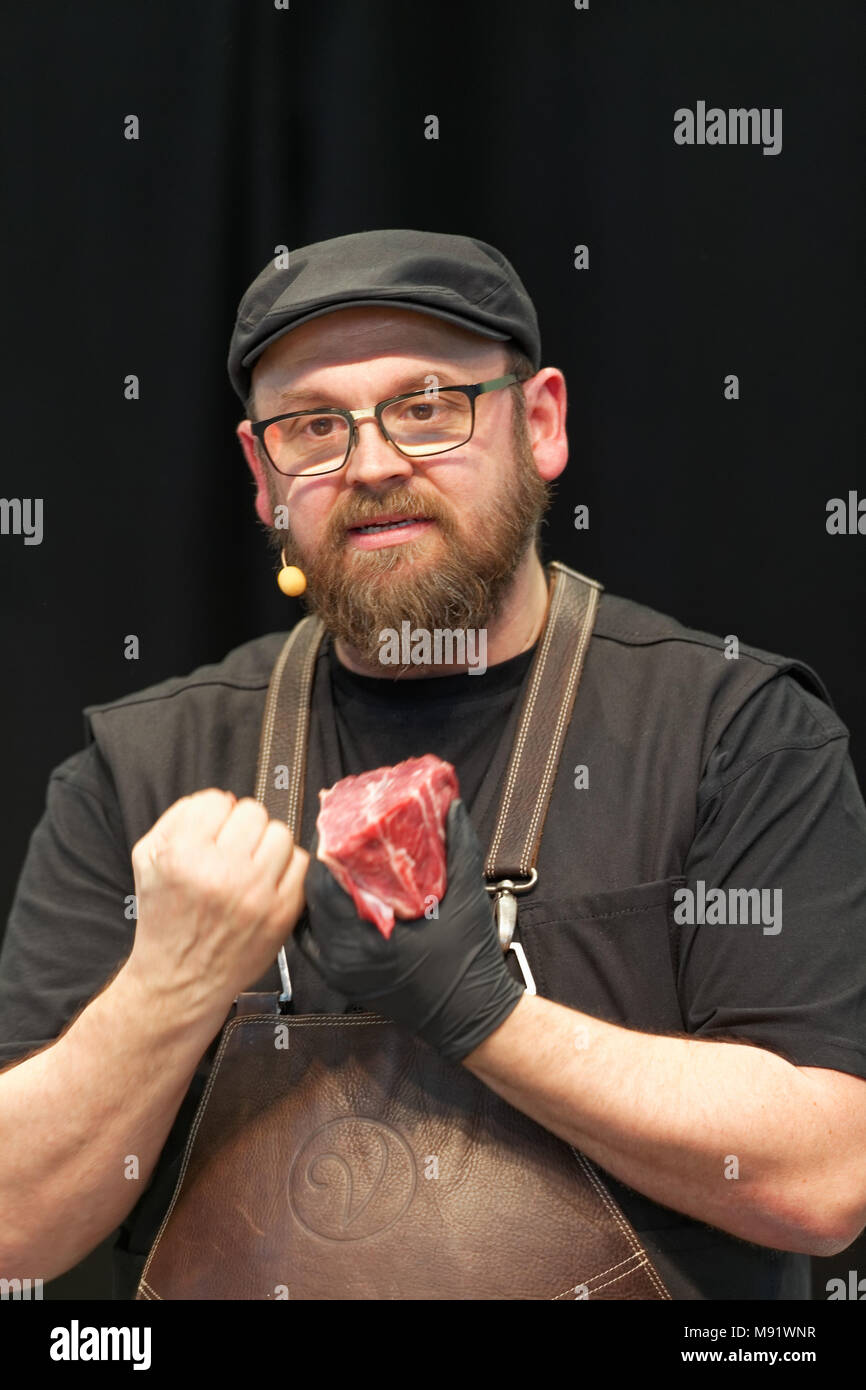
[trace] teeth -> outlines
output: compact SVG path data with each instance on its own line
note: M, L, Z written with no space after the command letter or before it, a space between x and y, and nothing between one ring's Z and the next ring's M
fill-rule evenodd
M387 529L395 529L412 524L420 518L412 518L397 522L372 524L358 528L361 534L371 533Z

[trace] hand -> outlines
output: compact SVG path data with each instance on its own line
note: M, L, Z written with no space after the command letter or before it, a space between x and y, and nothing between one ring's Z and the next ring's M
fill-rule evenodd
M462 800L457 799L450 805L446 822L447 889L438 907L438 917L396 921L391 937L387 941L374 924L359 917L353 903L326 866L316 856L318 837L314 840L304 886L309 914L299 927L294 940L332 988L349 997L373 1006L425 1040L446 1058L460 1062L510 1015L524 991L506 968L484 882L482 850Z
M181 799L168 808L132 851L138 916L134 947L125 968L153 994L166 995L194 1012L224 1013L237 993L260 978L275 957L304 908L303 879L309 862L306 852L295 844L286 824L271 819L261 803L212 788Z

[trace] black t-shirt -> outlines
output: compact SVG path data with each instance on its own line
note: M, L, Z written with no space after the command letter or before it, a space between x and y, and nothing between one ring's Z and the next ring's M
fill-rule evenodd
M537 889L521 904L519 930L541 994L596 1016L651 1032L750 1040L801 1066L823 1066L866 1078L864 919L866 896L866 813L847 752L847 733L807 669L741 645L739 661L726 661L723 642L627 601L604 594L545 827ZM0 1066L54 1040L129 955L135 926L124 907L134 890L129 851L170 803L208 785L251 796L267 681L286 634L277 633L246 643L219 663L85 712L87 745L54 770L18 885L0 961ZM326 639L316 667L301 843L309 847L316 810L315 790L342 776L430 751L452 762L483 844L532 651L478 674L405 681L356 676L340 665ZM676 1298L808 1298L808 1258L746 1243L652 1201L608 1176L608 1182ZM132 1298L145 1257L171 1197L187 1135L217 1043L200 1064L148 1187L117 1236L116 1296ZM669 912L673 885L700 881L719 886L766 886L783 891L785 925L776 937L757 928L675 925ZM287 947L299 1013L344 1007L289 941Z
M496 751L504 725L512 711L533 658L535 647L497 666L489 667L483 675L459 674L422 679L396 680L356 675L341 664L328 641L328 658L339 758L345 776L432 752L452 764L457 772L462 800L471 808Z

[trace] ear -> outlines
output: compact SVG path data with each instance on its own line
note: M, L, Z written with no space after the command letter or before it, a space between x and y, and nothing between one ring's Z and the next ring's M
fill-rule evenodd
M565 378L559 368L543 368L524 385L527 426L538 472L545 481L552 481L562 473L568 461L568 441L566 429L567 397Z
M274 525L273 512L268 483L267 466L260 458L256 440L251 430L251 422L243 419L237 427L236 433L248 465L253 475L256 485L256 493L255 510L261 521L270 528Z

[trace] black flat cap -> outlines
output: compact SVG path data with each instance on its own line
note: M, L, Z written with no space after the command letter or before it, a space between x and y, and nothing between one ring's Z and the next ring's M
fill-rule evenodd
M300 324L338 309L364 305L379 305L411 309L448 320L496 341L513 339L538 371L541 363L540 336L535 308L517 273L504 255L489 243L467 236L402 229L386 229L356 233L321 241L290 251L287 268L278 268L272 259L248 288L240 303L230 345L228 368L233 387L245 404L250 391L252 365L271 343Z

